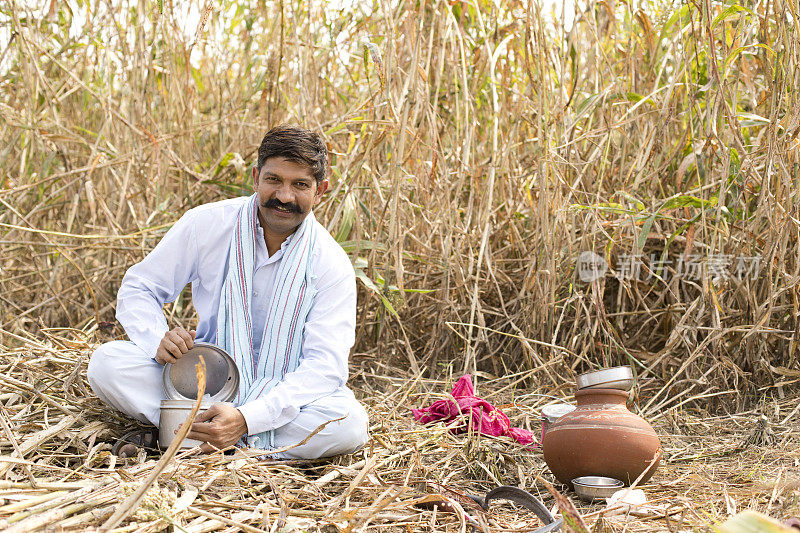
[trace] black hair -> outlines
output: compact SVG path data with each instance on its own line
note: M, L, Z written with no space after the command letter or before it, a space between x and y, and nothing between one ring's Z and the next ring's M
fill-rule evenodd
M308 166L317 184L325 179L328 165L328 150L320 135L309 130L295 126L277 126L268 131L261 142L258 151L257 165L259 173L268 158L279 157Z

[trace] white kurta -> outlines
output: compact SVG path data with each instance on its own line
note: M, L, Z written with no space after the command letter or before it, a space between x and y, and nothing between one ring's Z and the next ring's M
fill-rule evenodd
M221 287L225 277L229 245L239 210L250 197L243 197L204 205L191 209L171 228L150 254L127 271L118 293L117 318L133 342L152 358L168 327L162 309L164 304L175 300L189 282L192 287L192 301L198 315L197 340L214 343L216 339L217 317ZM248 433L255 434L283 426L296 417L302 408L344 387L348 376L348 356L354 341L356 310L356 288L354 271L347 255L321 224L312 257L312 267L316 276L317 294L305 325L300 365L264 396L239 407L247 423ZM259 350L274 282L287 240L282 248L270 258L259 226L253 287L253 319L255 350Z

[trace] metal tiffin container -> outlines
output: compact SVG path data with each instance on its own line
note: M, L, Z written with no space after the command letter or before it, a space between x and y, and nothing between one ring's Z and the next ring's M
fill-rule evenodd
M234 361L227 352L210 343L196 342L190 350L174 363L165 364L162 374L162 381L166 399L162 400L159 427L159 444L162 449L168 447L175 437L178 429L188 416L195 402L197 394L197 379L195 367L202 356L206 366L206 389L199 412L203 412L215 404L230 402L236 396L239 386L239 373ZM184 439L180 448L191 448L202 443L191 439Z

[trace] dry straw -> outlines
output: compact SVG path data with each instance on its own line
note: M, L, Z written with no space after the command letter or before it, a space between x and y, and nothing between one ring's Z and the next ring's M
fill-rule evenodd
M0 437L0 530L18 532L48 530L83 531L111 524L114 513L123 520L113 531L373 531L463 531L470 518L490 531L529 531L541 525L533 513L498 502L485 514L465 494L482 495L499 484L517 485L539 496L549 508L570 509L572 522L613 531L683 531L719 522L747 507L781 519L799 514L800 469L796 466L798 443L796 401L777 401L770 406L769 418L786 422L757 423L757 413L749 411L712 419L698 410L671 409L656 425L665 449L661 467L643 489L650 499L649 507L606 511L603 504L587 505L554 481L542 460L541 451L522 448L509 439L450 434L444 426L420 427L413 422L408 409L431 404L450 384L417 378L377 362L357 366L353 387L366 404L372 423L370 444L358 454L321 461L270 461L253 452L200 456L184 450L168 461L155 455L122 460L110 454L111 444L131 422L118 418L85 390L86 353L95 345L83 341L78 330L46 330L44 340L29 342L0 356L0 419L4 428ZM519 376L485 382L486 390L507 390L490 398L504 407L515 425L537 429L537 409L551 399L529 397L519 401L529 409L514 408L510 387ZM548 484L571 499L575 508L549 494Z
M800 6L796 0L725 4L717 2L578 2L568 28L533 2L350 2L342 8L314 2L185 2L145 0L70 3L9 1L0 7L0 306L2 475L7 477L0 518L26 532L50 523L78 530L107 521L120 490L134 490L153 468L153 460L119 468L105 452L123 424L92 400L82 375L95 343L124 334L113 318L115 292L127 267L145 255L188 207L250 192L248 167L265 129L282 122L299 123L323 134L332 152L331 189L317 213L353 259L360 282L359 317L353 374L377 421L367 458L341 459L339 466L276 464L253 459L179 457L154 486L151 509L182 509L170 515L141 515L131 529L156 530L186 517L193 529L269 529L282 520L307 519L366 529L390 523L415 529L459 528L466 523L441 512L411 510L422 479L482 490L501 481L531 486L542 462L491 439L460 440L443 432L419 431L403 417L424 391L444 391L463 370L477 372L480 394L511 405L523 391L568 396L575 371L610 363L633 364L641 387L639 404L670 441L666 472L653 489L680 509L659 524L706 523L745 506L777 514L795 512L788 495L796 492L797 369L800 140ZM585 283L576 268L579 253L591 250L601 256L607 275ZM192 324L190 289L165 308L170 323ZM733 276L739 258L759 258L758 276ZM695 407L731 417L697 419ZM698 486L711 495L701 508L693 498ZM746 453L754 442L768 446L758 458ZM69 334L53 334L51 327L70 327Z

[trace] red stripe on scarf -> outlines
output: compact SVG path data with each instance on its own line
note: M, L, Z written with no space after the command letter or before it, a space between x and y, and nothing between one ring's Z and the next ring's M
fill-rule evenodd
M289 291L290 293L298 274L300 265L308 250L306 247L303 251L300 259L292 277L291 283L289 287ZM281 331L284 315L285 317L286 306L288 302L284 302L284 307L281 313L281 320L278 327L277 333L279 336ZM275 376L276 361L273 361L272 375L271 379L273 379ZM309 246L310 249L310 243Z
M240 294L242 301L249 345L250 346L251 360L253 367L252 372L254 380L255 378L255 363L252 345L252 330L251 317L249 309L243 267L243 252L241 236L241 225L237 220L236 235L237 265L239 271L240 281ZM240 211L239 216L239 220L241 220L242 213Z

